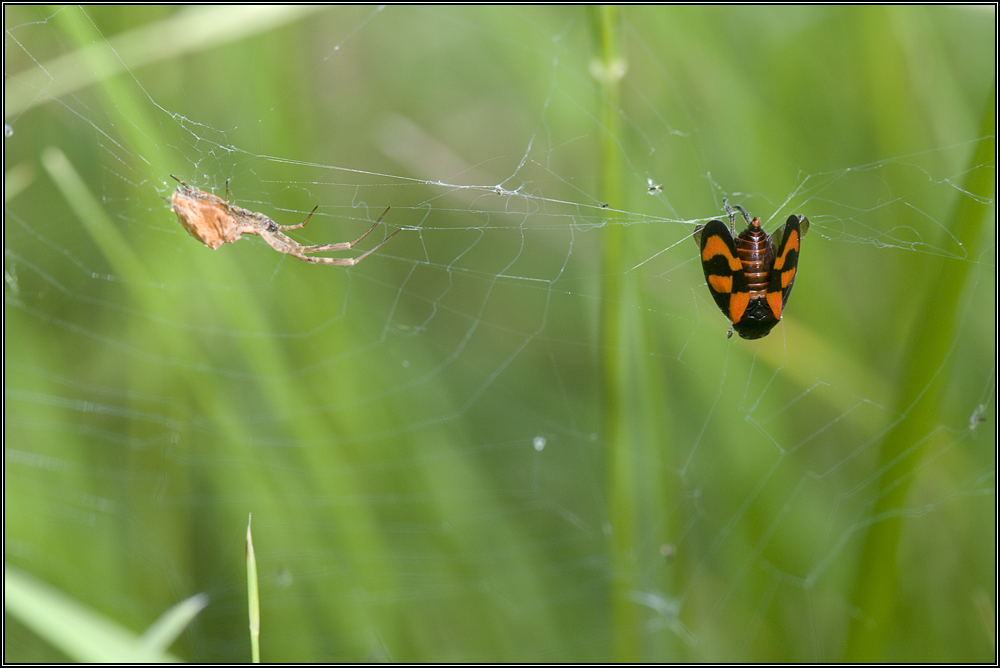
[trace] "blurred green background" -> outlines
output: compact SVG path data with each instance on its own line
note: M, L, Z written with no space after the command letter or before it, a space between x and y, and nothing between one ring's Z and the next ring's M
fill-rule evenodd
M993 8L626 8L616 18L579 8L238 8L6 7L4 268L5 560L140 633L171 605L200 591L211 601L171 649L191 662L249 660L243 540L250 511L261 584L261 649L263 661L995 661L995 12ZM720 216L723 196L762 217L768 230L794 212L813 221L784 321L765 340L728 340L689 237L697 222ZM320 206L298 239L311 244L352 240L392 206L362 251L401 226L406 230L354 269L306 265L250 238L212 252L187 235L168 207L174 176L240 204L290 225ZM5 613L6 662L66 659ZM625 65L608 123L596 63L602 57ZM608 269L609 231L624 241L617 268ZM611 344L599 331L610 312L621 336ZM606 421L613 403L627 428L612 434ZM618 36L611 52L598 46L602 29Z

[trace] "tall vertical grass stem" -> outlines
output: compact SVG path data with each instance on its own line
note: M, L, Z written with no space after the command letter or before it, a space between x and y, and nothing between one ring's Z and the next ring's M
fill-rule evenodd
M895 413L901 419L887 434L880 448L878 470L882 471L872 523L866 534L858 563L853 603L858 612L851 620L845 660L849 662L885 661L884 651L891 630L900 623L895 618L900 576L897 555L908 493L927 455L932 452L933 433L938 425L941 399L950 368L949 359L959 319L959 307L973 262L938 258L935 267L928 267L926 275L933 278L921 307L915 318L915 327L899 383L901 391ZM995 201L995 169L984 168L995 159L995 88L984 112L980 140L967 170L968 178L958 193L958 201L948 226L949 233L962 242L969 259L980 257L979 241L990 203Z
M246 539L247 581L248 590L249 622L250 637L253 663L260 663L259 646L260 618L257 568L252 540L251 528L252 514L249 514Z
M597 53L590 68L599 85L599 116L601 124L601 199L608 204L603 234L602 293L599 327L599 349L604 417L603 431L608 454L608 484L611 566L612 632L614 637L613 660L620 662L633 662L639 659L639 623L636 605L627 597L636 587L637 569L633 552L636 541L634 482L632 478L633 444L629 436L625 406L628 389L628 374L626 329L622 310L627 290L625 267L626 263L625 228L616 221L615 211L622 209L620 91L618 86L626 68L620 50L620 26L618 8L602 6L591 9Z

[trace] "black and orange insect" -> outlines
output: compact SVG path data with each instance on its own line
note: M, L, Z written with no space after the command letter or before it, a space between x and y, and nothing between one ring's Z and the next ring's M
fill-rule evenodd
M792 289L797 269L801 239L808 232L809 222L805 216L792 215L769 236L765 233L758 218L751 218L741 206L734 207L743 215L748 227L735 237L735 209L723 200L730 222L729 228L723 221L713 220L695 230L693 237L700 250L702 264L710 292L721 310L734 323L729 335L735 330L743 339L755 339L765 337L779 321Z

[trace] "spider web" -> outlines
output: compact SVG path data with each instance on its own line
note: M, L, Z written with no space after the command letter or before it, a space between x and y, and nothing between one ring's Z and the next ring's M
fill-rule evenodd
M252 511L261 587L264 660L832 661L845 657L858 625L890 620L883 660L990 661L994 656L995 566L995 200L968 185L996 165L973 157L992 137L979 127L995 63L994 10L697 9L623 10L620 133L602 119L589 15L582 10L466 8L146 9L5 7L5 558L140 633L173 603L202 590L212 600L173 649L191 661L246 661L243 525ZM698 224L722 216L723 197L760 216L769 232L793 212L810 217L795 289L780 325L761 341L726 340L727 322L711 300L690 235ZM286 226L317 212L293 237L304 245L352 241L391 206L382 224L352 252L357 256L401 227L404 231L354 268L312 266L276 252L254 236L211 252L186 233L169 209L172 175ZM897 520L902 532L888 565L896 611L877 619L857 595L870 533ZM624 440L609 436L606 369L616 359L625 367ZM7 626L8 661L48 660L51 651L12 620ZM955 212L966 204L985 206L987 226L966 238L955 231ZM601 182L606 143L620 164L621 193ZM625 236L621 271L605 266L611 230ZM599 335L609 306L620 312L620 344ZM872 53L860 53L843 40L860 30ZM948 299L925 304L944 285ZM625 287L608 295L609 275Z

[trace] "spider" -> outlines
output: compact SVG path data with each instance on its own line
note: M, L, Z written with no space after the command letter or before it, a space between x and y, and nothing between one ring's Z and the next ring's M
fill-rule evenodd
M356 258L307 257L307 254L351 249L371 233L389 210L388 207L368 231L352 242L304 246L285 235L283 231L305 227L318 207L314 208L302 223L295 225L279 225L263 214L254 212L229 203L229 193L227 180L227 199L223 200L212 194L195 189L171 174L180 185L172 195L172 210L177 214L179 222L191 235L213 250L219 248L222 244L236 242L244 234L252 234L260 236L274 249L310 263L349 266L355 265L386 243L401 230L396 231L376 246Z

